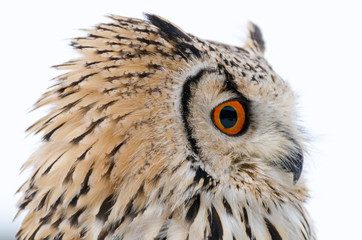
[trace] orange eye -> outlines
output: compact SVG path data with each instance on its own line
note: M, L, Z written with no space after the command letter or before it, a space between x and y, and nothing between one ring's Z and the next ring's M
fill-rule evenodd
M240 102L236 100L232 100L221 104L214 109L212 115L213 121L217 128L218 128L223 132L229 135L236 135L242 132L245 125L246 119L246 115L244 107Z

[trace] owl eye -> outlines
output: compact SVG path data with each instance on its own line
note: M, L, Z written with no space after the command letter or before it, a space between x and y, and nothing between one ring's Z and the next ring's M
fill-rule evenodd
M219 129L226 134L233 136L239 134L243 131L245 127L246 117L245 109L243 105L240 101L236 100L231 100L233 101L228 101L221 104L214 108L212 114L212 118L215 125Z

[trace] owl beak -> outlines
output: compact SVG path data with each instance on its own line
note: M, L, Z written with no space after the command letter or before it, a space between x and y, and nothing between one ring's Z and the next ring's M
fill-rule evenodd
M295 185L298 181L301 175L303 167L303 163L304 161L302 152L300 152L296 154L298 155L290 159L291 162L289 170L293 173L293 182Z
M293 182L295 185L298 181L300 177L302 172L304 159L303 154L303 153L299 144L295 142L295 148L286 156L282 159L281 166L282 169L287 171L293 173Z

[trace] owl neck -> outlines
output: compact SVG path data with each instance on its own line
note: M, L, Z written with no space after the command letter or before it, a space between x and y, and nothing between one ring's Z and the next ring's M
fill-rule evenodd
M265 184L257 183L252 184L245 182L237 187L232 184L223 183L216 180L204 170L186 162L181 165L170 175L164 172L165 178L160 178L158 183L152 186L147 183L142 184L136 193L127 204L121 219L121 225L116 228L114 234L122 235L126 239L132 239L151 235L149 230L153 229L152 239L262 239L315 239L309 223L309 217L303 205L303 199L299 199L298 193L279 191L277 186L270 183ZM178 178L174 176L183 176Z

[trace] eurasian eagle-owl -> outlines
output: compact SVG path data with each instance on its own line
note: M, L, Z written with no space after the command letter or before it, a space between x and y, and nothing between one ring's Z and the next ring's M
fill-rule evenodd
M249 24L249 36L243 48L200 39L187 33L168 21L157 16L146 14L148 21L110 15L113 22L90 29L87 36L74 39L71 45L80 52L81 57L56 67L68 71L57 78L55 83L36 104L35 108L52 105L51 112L31 126L28 131L41 134L44 142L23 167L33 166L33 173L20 189L23 194L19 204L20 211L27 210L27 214L17 235L17 239L190 239L315 239L310 218L304 206L308 193L302 175L304 139L296 123L294 95L288 84L277 75L263 57L265 47L259 27Z

